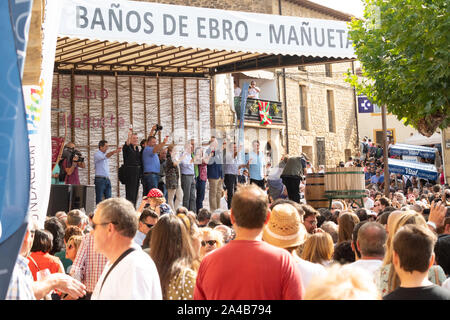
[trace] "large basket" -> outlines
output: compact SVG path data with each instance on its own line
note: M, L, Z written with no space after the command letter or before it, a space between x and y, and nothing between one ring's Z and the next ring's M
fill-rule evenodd
M325 196L325 192L324 173L313 173L311 174L307 174L306 176L305 197L307 204L311 206L316 209L321 208L328 208L328 200Z
M326 170L324 177L325 185L325 196L329 199L362 199L365 195L365 184L363 167L331 167Z

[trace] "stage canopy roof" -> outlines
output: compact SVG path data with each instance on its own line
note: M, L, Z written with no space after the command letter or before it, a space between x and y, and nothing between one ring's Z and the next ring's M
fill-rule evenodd
M348 38L347 21L317 19L263 14L133 1L51 0L51 4L60 5L62 10L55 59L55 69L64 70L149 73L176 73L199 75L238 72L270 68L284 67L331 62L347 61L355 59L352 43Z

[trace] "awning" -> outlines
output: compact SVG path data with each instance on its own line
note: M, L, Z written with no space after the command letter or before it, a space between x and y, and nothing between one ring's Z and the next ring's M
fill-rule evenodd
M422 135L418 133L415 134L407 138L404 142L405 144L420 145L424 145L441 144L442 142L442 138L441 134L436 132L432 136L428 137Z
M246 71L241 73L251 78L263 79L272 80L274 79L274 73L272 72L267 71L263 70L257 70L253 71Z
M417 156L426 159L435 159L435 157L437 150L436 148L426 147L407 144L395 144L391 146L389 150L391 155L400 156Z
M392 173L412 176L416 176L419 178L431 180L433 181L437 179L439 174L437 171L435 166L431 164L417 163L394 159L388 158L389 173Z
M225 73L317 63L347 61L355 58L353 48L348 36L347 22L343 21L305 18L231 11L187 6L169 5L149 2L123 1L57 0L62 2L62 14L55 63L57 69L68 69L102 71L166 72L205 73Z

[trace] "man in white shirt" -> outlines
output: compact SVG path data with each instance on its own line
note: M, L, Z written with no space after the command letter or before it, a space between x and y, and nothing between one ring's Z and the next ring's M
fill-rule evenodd
M374 202L370 197L370 191L366 189L365 192L365 197L363 199L364 204L364 208L371 211L374 206Z
M134 241L140 246L142 246L147 234L153 226L157 223L158 219L158 216L153 210L145 209L141 213L138 224L138 228L135 238L134 236Z
M345 163L345 167L351 167L355 164L353 162L353 157L349 157L348 161Z
M353 267L357 267L365 269L374 275L377 270L381 267L385 252L384 246L386 239L386 230L382 225L376 222L365 222L359 229L357 233L356 248L353 240L352 244L352 248L355 252L356 261L350 264ZM359 258L355 249L357 249L361 255Z
M248 90L248 98L259 99L260 88L256 87L256 83L255 81L251 81L251 84Z
M91 298L93 300L158 300L162 299L162 294L159 276L155 264L148 254L143 251L133 240L136 233L138 224L134 207L132 203L123 198L110 198L99 203L93 218L94 250L107 256L108 262L95 288Z

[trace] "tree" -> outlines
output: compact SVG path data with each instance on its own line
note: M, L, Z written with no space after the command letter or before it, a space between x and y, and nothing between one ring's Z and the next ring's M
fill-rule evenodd
M349 35L353 42L357 58L362 64L362 79L347 72L347 81L354 85L358 93L366 95L372 102L381 105L386 105L388 111L396 115L399 120L405 120L406 125L410 124L425 136L431 136L438 127L445 128L450 125L450 114L449 95L450 27L449 0L362 0L365 4L364 20L353 19L350 24Z

